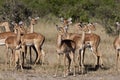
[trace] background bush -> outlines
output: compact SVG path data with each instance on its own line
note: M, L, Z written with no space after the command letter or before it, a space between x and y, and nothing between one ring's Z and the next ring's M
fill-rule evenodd
M80 22L78 21L87 22L94 22L96 21L102 24L105 28L107 33L112 33L114 31L114 27L113 27L115 22L118 21L120 22L120 0L1 0L0 3L0 17L1 21L4 20L10 21L14 21L19 22L21 20L25 20L27 22L29 16L38 16L42 18L45 17L47 19L46 15L49 18L53 16L60 17L62 17L61 16L66 18L71 17L72 17L74 22Z

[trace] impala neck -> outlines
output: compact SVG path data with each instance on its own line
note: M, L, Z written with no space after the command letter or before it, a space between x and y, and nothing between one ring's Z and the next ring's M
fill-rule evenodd
M1 26L5 27L6 32L10 31L9 24L8 22L4 22L0 23Z
M120 30L118 33L119 39L120 37Z
M34 25L32 23L30 26L30 33L33 33L34 29Z
M17 43L18 45L21 40L21 34L19 29L17 32Z
M62 35L58 34L57 41L57 46L60 47L62 39Z
M88 33L92 33L93 32L89 29Z
M82 31L82 35L81 42L84 43L85 39L85 33L86 32Z
M9 25L7 25L5 26L6 32L10 31Z

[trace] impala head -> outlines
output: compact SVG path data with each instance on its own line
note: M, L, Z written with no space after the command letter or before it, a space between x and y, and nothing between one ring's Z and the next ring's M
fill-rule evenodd
M78 26L80 30L81 31L88 32L89 30L87 26L88 25L86 25L81 22L78 24Z
M60 19L60 20L63 24L64 28L66 26L70 26L68 25L72 24L72 18L64 19L63 17L61 18Z
M64 33L64 29L63 28L58 26L57 24L56 26L58 33L62 35Z
M96 29L94 24L92 23L87 24L88 28L92 31L95 31Z
M39 18L40 17L37 17L33 18L29 17L30 21L30 24L34 25L38 23L37 22Z
M87 32L89 32L89 30L87 26L85 25L82 29L82 31Z
M82 31L83 25L83 24L84 23L80 22L75 25Z
M61 27L57 25L56 24L57 31L65 34L67 33L68 27Z
M24 27L20 26L19 24L15 23L14 26L14 32L17 33L18 29L20 31L21 35L25 34L26 33Z

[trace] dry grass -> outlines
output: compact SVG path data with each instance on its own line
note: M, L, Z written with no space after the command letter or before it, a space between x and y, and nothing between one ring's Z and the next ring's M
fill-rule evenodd
M40 33L44 35L46 39L44 44L43 49L45 50L46 54L46 62L50 63L47 65L42 66L42 67L39 65L38 64L35 68L34 66L31 70L28 71L26 69L24 73L28 72L29 73L35 73L53 75L54 73L55 68L56 64L57 61L55 47L56 49L56 35L57 33L56 28L54 23L48 22L44 20L45 21L40 20L38 24L34 26L35 32L36 32ZM108 72L106 71L108 74L111 73L111 70L114 70L115 62L115 60L116 56L115 51L113 47L113 42L115 37L109 36L106 34L104 28L99 24L97 24L96 28L98 29L94 32L99 35L100 35L101 39L101 41L99 47L99 51L102 55L103 63L105 67L109 68ZM95 63L95 59L92 53L88 48L85 55L85 64L92 65ZM4 67L3 62L4 64L5 47L1 46L0 47L0 62L1 66L0 67L0 71L3 71ZM73 26L70 26L70 32L76 32L73 30L75 30ZM97 75L101 73L105 73L102 71L103 72L99 71L101 72L97 71L99 72L95 72L96 76ZM35 52L33 52L33 61L35 58ZM94 73L92 74L91 75L95 76ZM89 77L88 75L91 73L88 73L87 76ZM62 73L62 70L59 72ZM106 79L102 79L100 80L104 80ZM28 57L29 59L29 54ZM71 79L73 79L72 77ZM94 78L93 80L95 80Z

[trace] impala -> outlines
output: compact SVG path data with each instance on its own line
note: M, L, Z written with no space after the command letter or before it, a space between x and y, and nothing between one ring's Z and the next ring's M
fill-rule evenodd
M18 60L19 59L21 70L23 69L22 66L21 59L21 55L20 51L21 53L20 49L21 51L20 45L21 47L21 33L19 29L20 29L19 26L15 26L14 28L16 31L16 35L14 36L9 36L5 41L5 43L7 50L6 56L7 55L6 59L6 63L7 65L7 61L9 50L9 48L12 52L12 57L11 57L13 61L12 62L14 62L14 66L15 64L14 68L17 68L17 64ZM11 65L11 61L10 64Z
M113 43L113 47L114 46L117 57L116 60L116 68L118 71L118 64L119 66L118 61L119 63L118 59L119 61L119 57L120 45L120 36L116 37Z
M117 57L116 60L116 69L118 70L119 61L117 60L119 60L119 56L120 46L120 36L119 32L120 28L120 23L118 22L116 22L116 32L118 32L119 36L116 37L113 43L113 47L114 46Z
M68 76L68 71L70 71L71 60L72 60L74 68L73 76L74 75L75 77L75 53L76 45L74 41L68 39L64 39L64 41L62 38L63 34L62 30L63 32L62 28L60 28L57 26L56 26L58 31L57 42L57 49L56 49L58 57L58 62L55 75L56 76L58 69L58 68L60 61L60 55L62 54L64 58L64 76L65 78L67 74ZM66 72L66 57L68 60L68 69L66 74Z
M23 32L26 30L22 27L19 27L19 30L21 30L21 35L22 33L21 38L22 52L24 53L23 58L23 66L26 59L26 56L27 52L25 51L27 51L25 47L30 46L28 47L33 46L34 46L36 51L38 52L36 52L37 56L36 59L34 64L35 64L40 60L42 55L44 52L42 49L42 46L44 42L45 38L42 34L34 32L32 33L27 33Z
M5 27L5 31L8 32L10 31L9 23L7 22L0 22L0 27Z
M34 26L37 23L37 21L39 19L39 17L36 17L36 18L31 18L30 16L29 19L30 20L30 25L29 28L26 28L30 30L27 30L24 28L24 26L21 26L21 30L23 30L24 32L26 32L25 36L27 36L27 37L31 35L34 35L30 37L33 37L33 42L35 45L36 43L34 43L34 41L35 39L40 37L40 39L37 40L41 40L41 43L43 38L43 43L44 43L44 39L46 38L41 34L38 33L38 34L34 32ZM35 46L33 46L32 42L31 42L31 45L27 45L27 43L26 42L24 48L26 48L24 49L25 54L24 57L26 58L26 53L27 53L27 46L29 47L29 52L30 52L30 63L32 63L31 46L36 51L35 49L37 48ZM44 58L45 58L45 51L41 48L42 44L38 44L41 45L40 47L41 49L40 50L42 50L40 52L42 53L42 56L44 56L42 57L43 59L42 62L44 62ZM21 22L21 25L23 25L23 22ZM39 49L37 49L37 53L38 53ZM39 36L39 37L36 36ZM38 61L36 62L37 63ZM29 41L28 42L29 43ZM41 37L40 37L41 36ZM25 39L26 39L26 38ZM29 39L30 40L30 39ZM31 40L32 40L32 39ZM38 46L39 47L39 46Z
M63 35L62 36L63 41L65 39L66 41L66 39L74 41L76 45L76 49L79 50L79 59L80 57L79 64L79 71L81 67L82 69L82 74L84 70L83 60L83 56L84 46L85 32L87 30L83 30L81 36L78 34L66 34L64 31L63 27L59 27L61 30Z
M41 60L42 52L42 46L44 42L45 38L42 34L33 32L34 33L28 33L21 36L22 48L23 52L25 52L25 54L23 58L25 58L26 60L26 51L25 47L28 46L34 46L37 52L37 57L35 61L35 65L39 60L40 58ZM23 65L24 63L24 59L23 60Z

